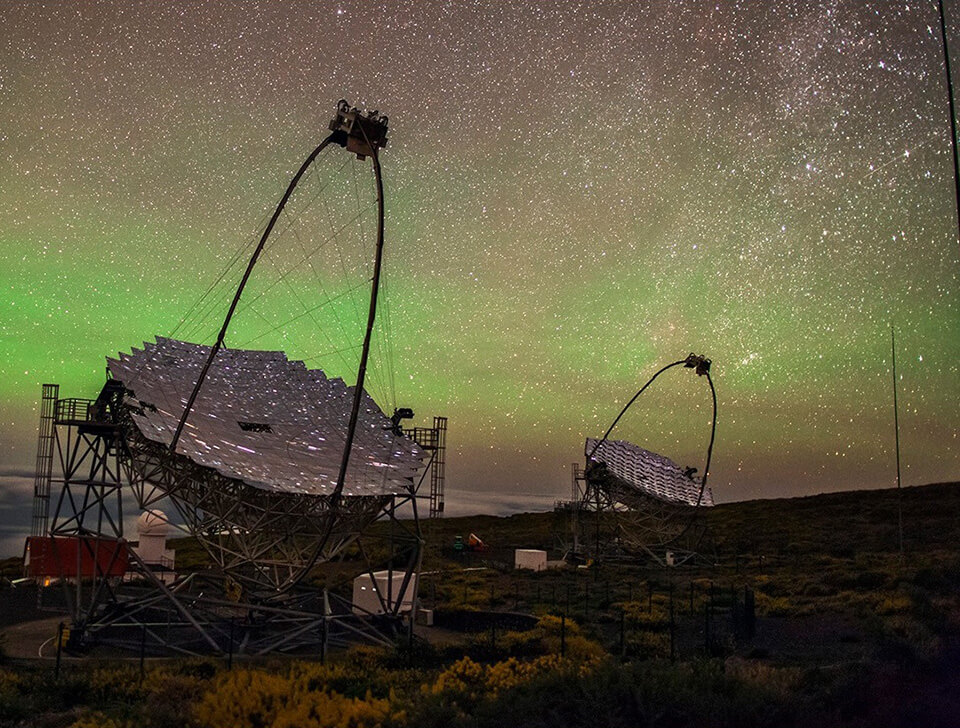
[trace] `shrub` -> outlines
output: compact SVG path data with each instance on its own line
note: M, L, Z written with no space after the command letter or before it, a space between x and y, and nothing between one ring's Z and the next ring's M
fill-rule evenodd
M799 668L777 667L761 662L737 658L729 658L724 665L724 672L726 676L735 680L752 686L785 699L793 695L801 685L803 678L803 671Z
M755 591L755 603L757 614L764 616L790 616L798 613L799 611L795 604L785 597L772 597L761 591Z
M0 669L0 721L11 721L25 717L28 711L22 696L23 686L23 679L17 674L10 670Z
M881 655L901 663L925 662L933 659L940 653L941 639L920 621L908 615L899 614L892 616L880 618Z
M638 631L631 634L627 641L626 648L628 654L643 658L664 658L669 656L670 644L669 635L662 632Z
M136 728L136 725L130 721L118 721L97 710L78 719L71 724L69 728Z
M309 670L304 663L298 663L285 675L272 674L261 670L238 669L220 676L195 707L195 718L201 725L214 727L249 728L364 728L402 721L404 714L396 707L396 699L392 692L385 698L376 698L368 690L363 697L348 697L323 686L323 676L329 668L320 666Z
M477 702L484 699L496 698L498 694L530 680L542 673L557 669L563 662L558 655L546 655L525 663L513 658L490 665L482 665L475 662L468 657L464 657L439 674L432 684L423 686L422 692L436 695L448 695L460 698L470 702Z
M875 608L876 614L885 615L902 614L910 611L913 606L913 602L908 595L900 592L880 594Z
M630 623L644 626L648 628L661 628L669 625L669 601L667 596L660 594L655 594L652 600L629 601L621 603L625 618Z

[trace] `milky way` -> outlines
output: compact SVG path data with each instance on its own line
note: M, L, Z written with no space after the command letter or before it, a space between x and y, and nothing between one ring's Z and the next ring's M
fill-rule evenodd
M64 396L94 397L103 379L104 357L175 330L181 317L261 225L301 161L321 139L338 98L390 115L390 143L382 154L387 201L388 295L395 399L421 416L450 416L449 486L498 510L511 499L533 494L545 503L568 492L569 463L582 459L583 438L600 434L654 370L693 351L713 358L720 414L711 481L718 501L895 485L889 326L896 327L904 483L957 479L960 450L960 271L943 57L935 2L636 2L124 2L70 3L23 1L0 5L0 401L1 482L27 488L34 454L40 384L59 381ZM639 401L614 434L688 464L701 466L710 426L709 389L691 371L676 369Z

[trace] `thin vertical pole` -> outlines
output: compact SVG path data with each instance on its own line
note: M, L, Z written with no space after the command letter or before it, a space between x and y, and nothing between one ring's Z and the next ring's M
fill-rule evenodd
M566 643L566 612L562 612L561 615L560 643L560 653L561 657L565 657Z
M330 607L327 589L325 586L323 589L323 616L321 624L321 636L320 653L321 665L325 665L328 647L329 627L328 620L330 613Z
M938 7L942 44L944 55L944 67L946 76L949 106L949 110L951 134L951 145L953 153L956 208L958 231L960 233L960 153L958 153L956 116L949 51L947 37L943 0L938 0Z
M327 617L325 613L322 619L321 624L320 658L321 666L325 665L327 646Z
M600 493L599 489L595 489L596 497L595 528L595 542L594 557L596 562L599 562L600 558L600 514L601 510L600 497Z
M624 659L626 650L625 645L625 611L621 608L619 618L619 647L620 657Z
M579 545L580 515L580 496L577 479L577 462L571 465L572 474L571 515L571 521L573 540L573 555L579 555L580 551Z
M895 443L897 486L898 532L898 544L899 552L902 558L904 552L903 543L902 495L901 486L901 470L898 413L897 386L896 357L895 334L893 325L891 323L891 339L892 361L894 418L895 430Z
M670 658L671 662L675 661L676 652L675 651L675 624L674 601L674 586L671 582L669 600L670 638Z
M142 627L140 647L139 658L139 684L143 683L145 676L145 648L147 628L145 624Z
M711 628L711 613L713 598L713 594L712 583L711 583L708 590L708 598L704 605L704 645L705 653L709 655L711 644L711 638L710 634Z
M231 617L230 622L228 656L227 667L228 671L232 669L234 651L235 633L235 621L234 617Z
M58 626L57 647L55 670L55 680L58 680L60 675L61 660L63 641L63 636L65 627L64 622L61 621Z
M414 635L414 627L416 610L414 608L409 615L408 632L408 652L409 660L412 664L413 657Z

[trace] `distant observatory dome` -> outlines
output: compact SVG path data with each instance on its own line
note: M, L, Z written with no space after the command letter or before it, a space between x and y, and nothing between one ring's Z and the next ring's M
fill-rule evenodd
M142 536L146 535L165 536L170 530L170 526L166 519L166 515L161 510L150 510L142 513L139 517L137 523L138 533Z

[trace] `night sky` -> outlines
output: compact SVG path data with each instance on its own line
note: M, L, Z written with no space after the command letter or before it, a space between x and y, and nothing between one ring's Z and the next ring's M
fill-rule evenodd
M346 2L13 2L0 4L0 514L4 531L28 529L40 383L60 382L62 396L94 397L103 381L104 357L176 330L182 317L259 230L302 160L322 139L338 98L390 115L390 142L382 152L387 218L386 307L393 384L381 355L371 391L384 408L411 406L423 425L436 413L449 416L448 512L496 512L546 506L569 493L570 463L581 459L584 437L601 435L625 402L661 366L696 351L713 359L720 414L710 481L718 502L896 485L889 325L896 326L903 477L907 485L960 478L960 274L945 75L935 2L844 1ZM674 369L645 394L613 435L701 468L710 426L710 389L689 370ZM318 170L370 188L370 170L338 150L348 167ZM261 297L261 320L286 321L289 296ZM313 351L292 329L286 332L292 357ZM342 358L310 364L352 378ZM959 54L954 3L947 2L948 32ZM324 228L298 217L301 240Z

